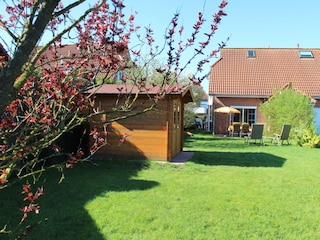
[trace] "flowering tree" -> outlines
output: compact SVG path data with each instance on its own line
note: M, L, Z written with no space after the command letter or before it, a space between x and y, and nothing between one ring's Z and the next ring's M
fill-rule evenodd
M218 12L214 14L210 28L206 31L202 29L205 21L201 12L198 15L198 19L194 25L192 34L183 41L183 26L179 26L179 13L173 16L166 32L164 49L158 49L154 44L153 31L148 27L144 33L140 33L140 27L134 24L135 15L126 16L123 14L124 4L119 0L100 0L75 20L69 13L87 0L75 0L65 7L60 0L13 0L11 5L6 5L6 15L0 15L1 30L9 36L10 40L2 39L3 46L9 55L8 59L1 58L0 78L0 189L8 186L13 182L32 175L36 181L37 175L49 168L55 167L59 169L70 168L79 161L87 159L106 142L94 129L89 135L93 138L90 152L86 153L81 140L86 134L87 128L83 128L83 134L79 134L78 146L70 152L58 143L63 135L89 123L93 117L103 113L95 109L93 92L87 91L97 86L97 78L108 79L113 77L116 72L133 67L139 61L142 45L148 46L150 58L154 59L166 48L167 56L166 64L156 69L161 76L159 93L151 100L153 104L147 110L152 110L177 82L178 77L197 56L202 57L197 66L197 71L189 80L194 84L200 84L204 76L195 77L224 44L220 44L215 50L209 49L209 44L217 29L222 17L226 15L223 10L227 4L226 0L221 1ZM30 196L25 198L31 204L22 209L24 221L29 211L38 211L38 207L33 202L45 192L40 188L33 196L29 185L22 191ZM125 76L121 80L123 84L129 82L141 89L145 88L147 78L143 76ZM65 39L77 46L77 52L62 56L60 52L65 46ZM187 49L193 49L194 53L184 65L180 62ZM131 38L134 33L141 41L139 45L130 49ZM124 111L122 105L112 111L121 111L122 117L130 117L130 111ZM63 163L51 160L55 158L64 159ZM99 123L104 126L109 123L103 122ZM128 136L124 136L120 141L124 141ZM204 41L196 40L201 36ZM132 103L136 98L128 99ZM177 37L182 40L174 42ZM112 122L117 119L107 119ZM127 58L130 54L132 61Z

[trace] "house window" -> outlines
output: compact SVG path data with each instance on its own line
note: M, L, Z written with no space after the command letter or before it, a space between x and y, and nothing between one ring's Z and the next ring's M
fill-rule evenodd
M247 57L250 58L255 58L255 51L253 50L248 50L247 53Z
M256 122L256 110L254 109L244 109L243 113L244 111L244 114L243 121L249 123L249 125L251 125Z
M299 54L300 58L313 58L313 55L311 51L303 50L305 51L299 51Z
M256 122L256 107L251 107L235 106L231 106L233 107L239 110L240 110L241 113L239 114L232 114L231 122L245 122L250 124L251 125Z

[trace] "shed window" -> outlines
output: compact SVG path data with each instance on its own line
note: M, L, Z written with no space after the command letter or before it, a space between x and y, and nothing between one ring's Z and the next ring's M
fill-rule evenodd
M255 58L255 51L253 50L248 50L247 53L247 57L250 58Z
M299 51L299 54L300 58L313 58L313 55L311 51Z

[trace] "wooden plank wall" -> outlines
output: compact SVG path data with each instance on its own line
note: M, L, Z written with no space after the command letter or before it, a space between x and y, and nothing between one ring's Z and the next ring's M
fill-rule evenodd
M158 160L167 161L168 159L168 106L170 106L170 100L167 99L160 102L160 103L157 107L157 111L152 111L115 122L112 122L108 127L109 136L107 137L108 145L99 150L98 154L104 155L110 158L119 158L142 159ZM95 104L104 110L111 110L115 105L115 98L106 96L98 96ZM131 134L123 144L119 141L124 134ZM142 97L134 104L138 106L147 99ZM116 115L108 114L107 119L109 120ZM103 136L103 130L102 126L97 126L101 132ZM146 102L144 106L148 106ZM141 108L142 107L136 109L136 111Z

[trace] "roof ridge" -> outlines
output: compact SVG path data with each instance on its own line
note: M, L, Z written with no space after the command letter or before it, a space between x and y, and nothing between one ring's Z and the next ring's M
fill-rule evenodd
M235 47L231 48L227 47L225 47L221 50L227 49L230 50L234 49L241 50L249 50L260 49L265 50L269 49L282 50L280 49L286 50L284 49L293 50L302 50L306 49L311 50L320 50L320 48L316 48L300 47L294 47L290 48L288 47L284 48L276 47L264 47L266 48L260 47Z

